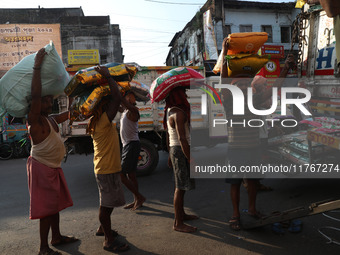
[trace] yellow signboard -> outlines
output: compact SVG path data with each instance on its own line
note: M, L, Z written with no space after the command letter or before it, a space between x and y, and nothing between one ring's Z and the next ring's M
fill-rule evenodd
M25 56L30 55L36 52L41 48L48 44L52 40L57 51L60 57L62 58L61 42L60 33L60 24L0 24L0 71L5 72L10 69L23 59Z
M99 64L99 60L100 60L99 56L99 52L98 49L91 49L89 50L68 50L68 64L70 65L89 64Z

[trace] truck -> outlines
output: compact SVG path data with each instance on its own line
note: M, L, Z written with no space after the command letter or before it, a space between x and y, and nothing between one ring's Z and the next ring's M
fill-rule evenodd
M272 152L276 153L277 157L294 164L308 166L311 173L318 174L322 178L338 178L340 146L340 87L339 64L340 59L336 58L336 45L340 43L339 36L334 34L334 27L333 19L327 10L338 11L336 15L340 15L340 6L338 1L314 0L309 0L303 7L295 22L296 27L295 31L299 31L299 42L298 81L300 86L308 89L311 93L312 97L308 104L312 113L310 120L303 120L315 127L309 127L304 130L278 138L283 140L279 146L273 148ZM255 222L243 224L245 229L249 229L271 224L277 222L281 222L334 210L340 209L340 200L328 199L330 200L312 203L308 206L304 206L282 212L276 213ZM320 230L318 231L327 239L332 241L332 237ZM326 2L337 5L338 9L324 6ZM335 175L331 176L331 171L335 172Z
M141 117L138 123L139 131L139 135L141 143L141 150L137 167L137 175L141 176L150 174L156 169L159 159L159 150L167 150L166 141L166 133L163 127L164 107L164 103L153 103L149 102L137 102ZM65 139L65 144L69 151L76 153L89 153L93 152L92 139L86 132L88 120L76 121L69 125L69 122L64 122L61 127L62 135ZM192 132L198 132L205 133L209 132L209 119L210 113L203 117L200 113L201 109L201 97L202 91L197 90L188 90L189 100L192 107ZM151 83L160 75L176 67L177 66L142 66L133 79L150 87ZM212 99L208 99L208 109L221 118L224 118L222 106L212 103ZM213 134L217 138L203 145L212 146L224 140L220 137L226 137L226 130L221 129L219 134ZM62 96L58 98L59 110L61 112L68 109L68 101L66 96ZM213 86L219 82L219 77L213 76L206 79L207 84ZM204 76L204 67L196 66L189 67L199 72ZM119 129L119 124L120 114L118 113L114 121Z
M15 141L19 141L22 137L26 135L27 131L27 128L25 122L23 118L15 118L11 116L7 113L6 113L1 117L0 118L0 135L1 133L0 139L0 143L7 142L11 142L11 140Z
M333 18L328 16L319 1L312 0L305 4L298 15L294 24L294 30L297 34L299 46L298 59L298 80L299 86L308 89L311 93L311 99L308 104L312 117L303 121L308 127L292 134L288 134L283 137L276 137L272 139L273 144L278 143L270 151L272 156L280 159L300 165L305 165L319 163L339 163L340 137L340 94L339 61L336 56L336 44L339 44L339 36L337 42L335 36Z
M336 52L336 48L339 49L340 37L338 28L334 27L333 13L338 11L337 15L340 15L340 8L330 10L328 3L332 3L329 1L310 1L310 4L306 4L301 13L301 17L302 39L305 35L308 38L303 45L301 55L302 58L300 72L300 82L304 84L312 93L312 99L310 102L310 106L313 111L314 120L317 120L322 123L322 128L308 131L307 136L309 148L310 162L315 158L315 152L311 149L313 144L323 145L328 150L334 153L335 163L339 163L340 137L340 93L339 58L340 54ZM339 21L336 26L340 26Z

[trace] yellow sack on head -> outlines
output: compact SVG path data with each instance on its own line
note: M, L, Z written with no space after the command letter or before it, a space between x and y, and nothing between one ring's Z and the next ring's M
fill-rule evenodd
M102 98L110 94L110 90L109 85L103 85L105 86L100 86L95 88L92 92L87 98L85 102L80 106L80 113L85 116L88 117L92 115L93 111L99 103ZM126 91L130 90L130 83L126 81L122 82L117 82L118 86L119 84L119 89L121 93L125 93Z
M87 117L88 117L93 114L92 113L95 108L103 97L109 95L110 91L110 90L109 86L101 86L96 88L95 88L83 104L81 105L80 110L81 114Z
M126 81L121 81L123 82L117 82L118 86L119 84L119 89L122 94L123 94L131 89L131 85L130 82Z
M107 83L107 79L95 70L95 67L91 67L89 68L80 70L76 74L71 80L67 86L64 90L65 94L72 97L82 94L83 92L91 87L96 87L94 86L102 85ZM137 72L137 67L128 65L116 63L110 63L103 65L108 67L110 74L116 82L131 81Z
M234 33L229 35L228 38L228 55L245 54L256 54L262 45L266 42L268 38L268 34L265 32L247 32L243 33Z
M89 96L90 96L91 92L90 90L87 90L80 95L76 97L75 98L72 103L70 115L70 123L74 121L82 121L86 119L86 117L81 114L81 107L86 101Z
M226 56L228 63L228 76L231 77L241 77L243 76L254 77L260 70L269 60L270 56L267 55L263 56L238 54L240 55L230 56Z

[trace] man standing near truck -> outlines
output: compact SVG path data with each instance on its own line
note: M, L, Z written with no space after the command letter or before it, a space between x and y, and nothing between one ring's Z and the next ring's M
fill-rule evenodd
M124 105L125 109L122 114L120 121L120 135L123 146L122 153L121 164L122 168L121 177L122 183L132 192L134 197L134 201L123 208L128 209L135 210L141 207L146 200L144 196L139 192L138 183L136 176L137 165L141 146L138 133L138 121L140 117L139 111L136 105L136 99L134 93L130 91L125 94L122 100L122 104Z
M194 180L190 178L190 105L187 99L187 96L183 87L179 87L172 90L166 99L166 103L164 117L164 129L167 130L167 138L169 153L169 159L168 161L169 167L173 168L175 180L174 206L175 216L175 221L173 226L173 230L181 232L190 233L195 232L198 228L184 224L184 221L198 219L198 216L186 214L184 210L184 196L186 191L191 190L195 188L195 184Z
M129 249L128 245L117 240L118 233L111 229L111 216L112 212L115 207L123 206L125 202L123 190L121 186L120 173L121 169L120 156L120 150L118 133L116 127L112 122L118 110L121 103L121 96L117 84L112 77L107 67L103 66L98 66L94 69L107 79L110 89L110 96L103 98L95 110L93 115L90 120L88 125L87 132L90 133L93 139L94 153L94 170L99 192L100 201L99 214L100 227L97 231L96 235L104 235L106 238L102 249L113 252L121 252Z
M259 165L260 151L260 144L259 127L245 126L238 124L243 122L248 123L249 120L258 118L258 116L252 113L249 109L245 101L245 115L233 115L233 98L230 90L222 89L223 103L227 118L233 120L238 125L230 126L228 128L228 164L236 167L239 171L241 166L246 166ZM256 204L257 188L259 184L259 179L255 178L250 178L241 174L236 174L226 179L226 183L230 183L230 193L233 209L233 213L229 223L232 230L241 230L240 212L239 208L240 204L240 188L243 178L247 178L248 188L248 210L247 215L256 220L260 219L263 216L256 210ZM245 97L253 79L245 75L242 77L236 77L232 79L231 84L237 86L243 93ZM253 103L255 108L259 109L262 103L271 98L272 94L272 90L266 90L261 93L257 93L253 94ZM281 72L279 77L273 86L281 88L284 76L286 77L289 67L294 63L294 59L292 55L288 55L287 59L285 63L285 67ZM221 72L221 83L227 83L225 78L228 78L228 68L227 63L224 63ZM223 50L226 54L228 50L228 38L225 38L222 45Z

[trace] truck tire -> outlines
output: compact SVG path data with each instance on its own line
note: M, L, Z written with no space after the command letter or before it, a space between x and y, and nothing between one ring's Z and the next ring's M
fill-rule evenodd
M153 143L146 139L141 138L143 139L140 139L141 145L141 149L137 166L137 176L144 176L149 175L154 171L158 164L159 158L159 156L158 151Z

